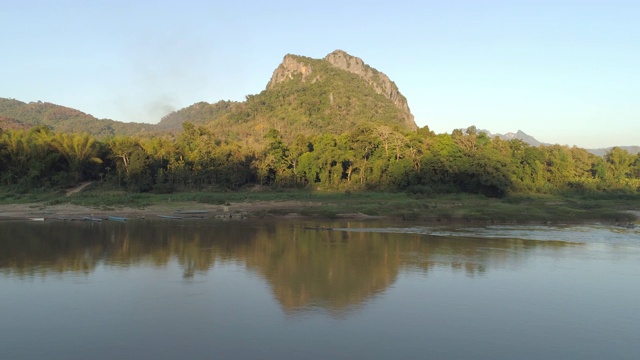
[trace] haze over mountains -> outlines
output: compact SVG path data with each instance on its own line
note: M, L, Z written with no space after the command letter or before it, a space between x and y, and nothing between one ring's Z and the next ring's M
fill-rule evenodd
M0 98L0 129L28 128L34 126L46 126L57 132L84 132L100 137L123 135L149 135L182 132L182 124L188 122L205 127L220 137L249 144L259 144L268 130L275 127L287 141L299 134L308 135L327 133L340 134L360 124L381 124L407 131L417 130L417 126L406 99L393 81L383 73L367 65L364 61L341 50L336 50L322 59L318 59L288 54L274 71L265 89L257 95L248 95L244 102L222 101L215 103L199 102L164 116L158 124L126 123L109 119L99 119L78 110L45 102L26 103L13 99ZM533 146L546 145L522 131L501 135L482 130L492 136L498 136L504 139L520 139ZM607 149L587 149L597 155L604 155ZM622 147L632 153L640 152L640 147Z
M488 136L493 137L498 137L505 140L518 139L530 145L535 146L548 145L552 145L552 144L541 142L532 136L527 134L519 129L516 133L511 132L504 134L493 134L487 130L480 130L481 132L485 132ZM608 148L586 149L586 150L595 155L600 156L604 156L606 152L612 149L613 147ZM635 154L640 153L640 146L617 146L620 148L627 151L631 154Z

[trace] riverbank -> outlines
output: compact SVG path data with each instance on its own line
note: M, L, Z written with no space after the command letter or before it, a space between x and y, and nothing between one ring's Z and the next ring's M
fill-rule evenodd
M404 193L392 193L370 192L338 193L302 191L286 191L190 192L167 194L134 194L118 191L90 187L78 193L49 193L16 195L12 193L0 193L0 220L59 219L66 220L90 217L105 219L110 216L132 218L152 218L160 216L172 216L184 218L243 219L272 217L347 218L388 218L400 220L431 222L516 223L567 223L598 222L618 224L636 223L640 215L640 197L626 194L598 194L579 196L568 196L516 194L500 199L468 194L444 194L428 196L417 196Z
M284 201L282 202L262 202L242 203L223 205L211 205L192 202L175 202L168 204L157 204L140 207L117 206L99 207L76 205L70 203L50 205L44 203L0 204L0 220L29 220L33 219L58 220L82 220L85 216L97 219L106 219L110 216L122 217L127 219L144 218L150 218L162 216L169 217L173 216L181 218L206 218L229 219L246 219L250 217L266 217L270 211L279 211L283 209L291 209L307 205L296 202ZM296 216L296 213L288 213L283 216Z

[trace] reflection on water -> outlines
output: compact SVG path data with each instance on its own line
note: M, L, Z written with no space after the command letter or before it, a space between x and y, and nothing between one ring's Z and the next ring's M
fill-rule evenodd
M303 221L212 222L204 221L136 221L124 223L46 222L16 223L0 222L0 338L0 346L6 359L138 359L142 358L315 359L413 359L436 358L469 359L636 359L640 318L640 249L637 232L597 226L561 227L510 226L461 228L370 222L337 222L322 224L331 231Z
M317 307L336 313L354 308L387 289L403 270L426 272L435 267L448 267L475 276L496 267L519 266L533 249L560 249L580 244L557 241L540 241L470 237L460 235L480 235L479 229L455 231L442 229L377 227L372 223L357 223L333 224L333 231L305 227L304 223L280 222L232 223L134 221L127 223L72 223L68 222L32 223L4 223L0 228L0 270L6 275L21 276L45 276L49 274L70 272L91 273L100 264L116 267L127 267L141 264L164 268L173 260L179 264L184 278L207 273L219 262L233 262L240 263L267 280L276 298L287 312Z

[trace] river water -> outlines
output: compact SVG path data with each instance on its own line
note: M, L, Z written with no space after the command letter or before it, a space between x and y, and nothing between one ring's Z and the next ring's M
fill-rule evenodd
M640 353L640 230L601 225L561 226L427 226L420 224L365 221L268 221L214 222L207 220L138 220L125 222L0 222L0 350L6 359L507 359L637 359Z

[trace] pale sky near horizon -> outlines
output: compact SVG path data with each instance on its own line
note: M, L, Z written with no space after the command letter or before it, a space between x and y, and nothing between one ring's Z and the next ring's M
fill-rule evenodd
M329 0L321 2L279 1L246 1L26 0L6 2L0 6L0 47L3 51L0 69L0 96L27 102L44 101L75 108L99 118L156 123L165 114L200 101L241 100L264 89L272 73L287 53L319 58L340 48L389 76L407 98L417 124L441 133L472 125L496 133L523 131L541 141L591 148L640 144L640 1L539 0L507 1L384 1L354 2Z

